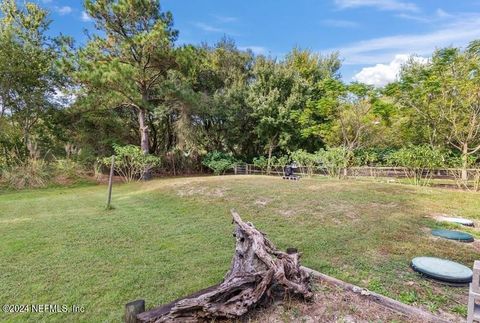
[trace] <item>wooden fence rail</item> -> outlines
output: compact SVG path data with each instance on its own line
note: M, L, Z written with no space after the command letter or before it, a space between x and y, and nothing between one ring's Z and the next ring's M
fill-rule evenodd
M352 177L388 177L405 178L407 169L402 167L375 167L366 166L362 167L350 167L342 170L341 174ZM433 179L458 179L461 173L462 169L446 168L441 169L425 170L424 173L430 172ZM240 175L253 175L260 174L267 175L267 170L251 164L239 164L234 167L234 173ZM311 167L299 166L295 169L295 173L302 176L317 175L327 175L328 173L326 168L318 167ZM284 166L275 165L272 166L268 175L282 176L284 173ZM472 168L467 170L468 179L476 179L480 174L480 168Z

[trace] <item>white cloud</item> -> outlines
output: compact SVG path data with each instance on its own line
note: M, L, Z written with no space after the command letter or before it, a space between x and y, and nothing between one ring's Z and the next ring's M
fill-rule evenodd
M381 87L396 80L403 64L404 64L411 58L415 61L424 64L428 62L427 58L416 56L412 56L405 54L397 54L393 60L388 64L377 64L374 66L364 68L352 78L354 79L352 80L376 86L377 87Z
M56 7L54 8L57 13L61 15L65 15L69 14L74 10L69 6L63 6L61 7Z
M88 15L86 11L82 11L81 17L80 17L82 21L87 22L88 22L92 21L92 18Z
M224 29L219 28L200 22L196 22L198 23L194 23L195 26L203 30L204 31L209 32L222 33L226 33Z
M447 18L447 17L451 17L451 15L442 9L440 8L438 8L435 13L436 13L437 18L438 17Z
M214 16L216 19L218 21L222 23L229 23L238 21L238 19L237 17L229 16L218 15L214 15Z
M250 50L255 54L258 55L266 55L268 51L267 48L260 46L240 46L237 48L243 51Z
M335 4L341 9L357 8L362 7L371 7L375 8L379 10L400 11L416 12L421 11L415 3L407 2L396 0L335 0Z
M401 53L416 54L424 56L430 55L435 48L453 46L464 46L469 42L480 37L480 13L475 14L464 14L456 16L447 23L440 26L438 29L428 33L420 34L403 34L377 38L356 42L343 47L327 49L327 51L339 51L344 60L344 64L373 64L390 62L396 54Z
M352 28L357 27L360 25L356 22L347 20L333 19L325 19L327 20L322 20L322 24L327 26L339 28Z
M240 35L236 33L226 29L217 27L212 25L201 22L196 22L192 24L205 32L212 33L219 33L226 34L232 36L238 36Z
M434 13L434 14L425 15L413 14L401 13L395 16L401 18L415 21L423 23L438 23L438 22L443 20L444 21L450 18L454 18L454 16L452 15L440 8L438 8Z

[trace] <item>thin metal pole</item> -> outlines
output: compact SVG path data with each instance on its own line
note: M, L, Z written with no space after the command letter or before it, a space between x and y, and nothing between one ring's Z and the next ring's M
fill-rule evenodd
M110 207L111 202L112 186L113 179L114 169L115 156L113 154L112 156L111 166L110 170L108 186L107 203L106 208L109 209Z

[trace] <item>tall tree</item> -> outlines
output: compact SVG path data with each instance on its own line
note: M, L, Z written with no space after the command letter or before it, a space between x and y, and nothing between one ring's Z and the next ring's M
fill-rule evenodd
M16 147L19 151L26 150L35 128L41 123L42 118L49 109L55 106L55 97L60 86L60 79L56 69L59 42L47 36L47 32L50 22L47 11L43 10L36 4L28 2L22 6L18 6L15 0L3 0L0 4L1 15L0 20L0 118L7 118L20 133L22 147Z
M442 117L449 130L446 134L446 138L450 144L461 152L462 160L462 179L467 180L468 158L480 152L480 53L474 41L466 51L452 50L437 51L433 59L433 63L439 75L441 94L438 104L439 110Z
M419 64L412 62L403 67L400 80L396 85L392 86L391 90L405 108L413 110L419 114L428 126L429 137L431 145L449 145L460 152L462 160L462 179L467 180L467 170L469 157L474 156L480 151L480 53L478 49L478 42L472 42L464 52L457 48L448 48L437 50L427 64Z
M285 63L286 67L291 70L296 75L295 84L292 90L292 99L289 101L291 106L291 122L295 125L293 128L292 138L289 145L289 150L304 149L314 151L324 146L323 142L315 132L314 128L322 124L325 120L324 116L318 113L317 104L321 99L325 97L327 91L325 85L331 80L330 84L335 83L341 84L339 70L341 63L336 52L326 55L319 54L306 50L295 48L286 56Z
M88 44L78 52L75 77L82 84L85 91L84 96L88 97L90 104L94 102L110 108L123 107L134 109L137 114L141 149L146 154L150 152L149 126L147 121L149 113L162 101L161 89L168 71L175 64L172 55L172 47L178 33L173 28L173 19L170 12L161 12L159 0L85 0L85 7L88 14L93 18L98 34L92 36Z
M272 153L277 147L286 145L290 139L292 124L290 120L291 111L292 89L295 83L295 74L292 69L288 69L284 64L279 64L274 60L262 57L258 57L253 68L254 81L250 87L248 101L253 110L253 115L256 120L255 132L260 139L264 146L268 156L267 169L270 169Z

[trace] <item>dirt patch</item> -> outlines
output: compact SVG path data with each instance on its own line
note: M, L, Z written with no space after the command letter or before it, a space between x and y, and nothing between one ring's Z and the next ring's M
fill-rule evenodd
M296 210L288 209L282 209L278 211L279 214L285 217L289 217L294 216L298 213L297 212Z
M478 252L480 252L480 240L475 239L474 242L473 241L470 245Z
M227 188L221 187L214 188L202 187L183 187L177 190L177 195L182 197L197 196L219 197L224 197L227 190Z
M358 221L359 219L359 214L355 212L351 211L347 211L345 214L345 218L346 217L351 220L354 221Z
M270 202L271 204L272 199L268 198L261 198L257 199L254 203L255 205L263 207L267 206Z
M424 322L422 318L408 316L394 311L375 302L369 300L355 293L341 289L320 281L315 282L315 296L313 301L308 303L297 300L285 300L279 304L265 309L259 309L253 312L238 322L300 322L371 322L377 321L386 322Z
M101 174L100 173L97 177L93 177L92 175L92 179L96 181L99 184L108 184L109 180L109 175ZM115 183L123 183L123 180L121 176L113 176L112 178L112 182Z

